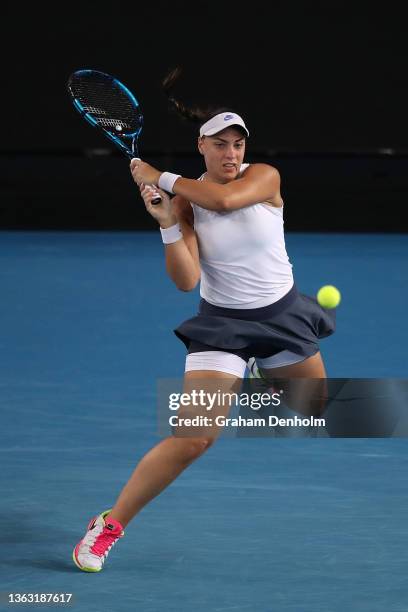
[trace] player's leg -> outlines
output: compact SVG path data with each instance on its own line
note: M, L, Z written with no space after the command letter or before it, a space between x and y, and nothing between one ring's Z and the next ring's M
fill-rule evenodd
M288 354L285 359L288 363L279 366L279 355L264 359L257 359L260 375L267 381L283 390L284 403L290 408L295 411L308 416L320 416L324 411L327 400L327 387L326 372L321 353L317 352L316 354L305 359L300 357L296 358L294 354Z
M202 428L182 427L178 428L173 435L163 440L145 454L135 469L129 480L122 490L109 516L117 520L124 526L149 502L167 487L187 467L202 455L213 443L215 439L219 434L219 430L211 426ZM198 370L185 372L183 393L191 395L192 391L214 394L220 391L225 395L239 391L242 380L233 374L215 371ZM194 406L185 406L178 411L178 417L185 418L200 415L205 416L208 412L205 406ZM211 414L229 412L230 405L221 406L217 404L211 409Z
M130 478L122 490L113 508L92 519L83 538L74 549L73 557L76 564L81 570L95 572L101 570L105 559L111 547L124 533L124 528L135 515L148 503L164 490L188 466L202 455L212 444L221 431L218 427L202 428L197 434L192 430L181 429L177 434L162 440L141 459ZM194 390L209 393L220 391L227 397L239 392L247 360L224 353L215 358L212 351L206 362L204 354L194 359L194 354L188 357L191 369L186 366L183 393L190 393ZM227 401L221 405L213 405L214 413L228 414L231 404ZM198 369L198 364L207 364L208 370ZM186 415L191 407L185 406L181 415ZM231 370L231 361L235 363Z

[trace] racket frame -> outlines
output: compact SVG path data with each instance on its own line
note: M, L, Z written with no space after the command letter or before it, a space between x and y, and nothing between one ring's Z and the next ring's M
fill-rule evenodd
M130 159L136 158L140 160L138 149L138 139L143 127L143 118L138 101L132 92L118 79L107 73L91 69L80 69L71 74L68 83L68 87L74 106L84 119L91 125L99 129ZM86 73L100 75L109 81L115 86L122 90L131 101L137 116L138 127L135 131L128 133L121 133L120 137L111 131L100 125L90 112L86 110L71 88L71 80L74 76L79 77ZM156 197L152 199L152 204L156 205L160 203L162 199L160 195L156 192ZM131 147L127 146L123 140L131 140Z

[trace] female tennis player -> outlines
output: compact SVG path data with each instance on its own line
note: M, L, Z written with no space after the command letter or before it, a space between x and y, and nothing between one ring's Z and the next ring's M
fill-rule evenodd
M167 273L181 291L193 290L200 280L201 299L197 315L182 323L174 332L187 348L184 391L192 391L200 380L203 390L215 386L225 392L239 391L249 358L254 358L263 377L269 380L298 378L325 379L326 375L318 341L334 332L334 312L322 309L315 299L301 294L295 284L291 265L285 247L283 223L283 202L280 191L280 176L277 169L268 164L244 163L245 147L249 131L242 117L233 111L219 109L209 114L187 108L169 94L176 75L172 73L165 82L166 91L178 112L199 124L198 151L203 156L206 170L199 179L187 178L154 168L141 160L131 160L131 173L141 192L147 211L158 221L164 245ZM205 430L199 435L173 435L161 441L142 458L113 507L92 519L83 538L74 549L73 558L79 569L90 572L100 571L111 548L124 533L124 528L139 511L162 491L187 467L210 447L219 432ZM151 204L153 189L150 185L158 185L163 202L155 206ZM229 406L218 409L228 411Z

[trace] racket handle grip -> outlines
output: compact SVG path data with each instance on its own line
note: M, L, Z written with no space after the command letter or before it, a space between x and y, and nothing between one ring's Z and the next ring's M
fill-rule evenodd
M151 204L153 205L157 205L161 203L162 199L162 198L158 192L156 191L154 191L152 201L151 199ZM136 159L140 160L140 158L138 157L134 157L132 154L131 159Z
M153 185L149 185L148 187L149 189L152 193L152 197L151 204L153 205L157 205L161 203L162 199L161 195L155 190L155 186Z
M156 191L154 191L152 201L151 199L151 204L153 205L157 205L161 203L162 199L162 198L158 192Z

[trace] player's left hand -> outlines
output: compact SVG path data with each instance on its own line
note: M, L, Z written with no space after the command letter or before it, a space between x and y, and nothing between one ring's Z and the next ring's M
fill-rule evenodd
M139 185L143 183L146 185L157 185L160 176L162 172L145 162L141 160L135 158L130 161L130 167L132 176L135 182Z

